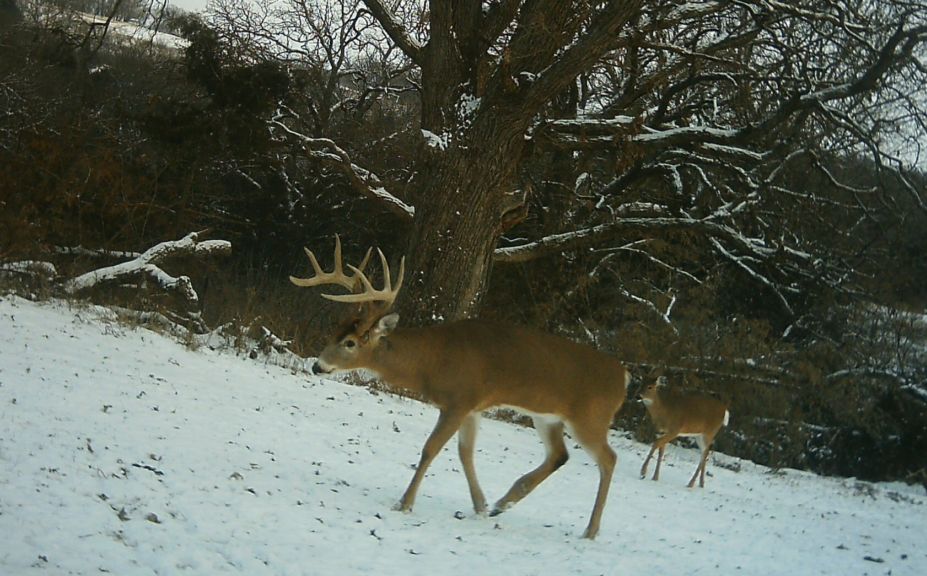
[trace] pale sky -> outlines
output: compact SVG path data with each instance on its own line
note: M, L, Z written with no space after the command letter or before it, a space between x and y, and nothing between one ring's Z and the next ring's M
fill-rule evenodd
M202 11L206 6L209 0L169 0L169 3L174 6L178 7L191 12L195 12Z

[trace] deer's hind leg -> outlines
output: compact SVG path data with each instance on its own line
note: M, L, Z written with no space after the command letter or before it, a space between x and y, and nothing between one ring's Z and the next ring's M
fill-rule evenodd
M525 497L556 470L566 463L569 457L563 436L565 426L561 420L549 417L537 416L533 418L534 425L546 448L546 455L544 460L538 467L519 478L502 498L496 502L490 515L494 516L503 512Z
M700 449L700 458L699 463L693 475L688 484L689 488L693 488L697 477L699 480L699 487L704 487L704 479L713 436L708 436L704 434L701 434L695 437Z

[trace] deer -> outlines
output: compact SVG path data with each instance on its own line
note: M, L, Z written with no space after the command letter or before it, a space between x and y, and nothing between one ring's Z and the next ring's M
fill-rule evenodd
M320 294L326 300L359 305L319 354L311 369L316 376L363 368L374 373L389 387L405 390L435 406L439 412L437 422L425 443L411 481L394 509L411 513L423 478L431 463L456 432L458 439L458 451L476 515L487 514L487 502L479 483L474 464L474 449L482 412L494 407L512 408L529 416L547 451L542 464L518 478L489 512L490 517L503 513L525 497L569 459L564 439L564 429L592 456L598 467L599 481L592 512L582 537L593 539L597 536L617 458L607 439L613 419L624 403L631 374L614 358L590 346L525 327L478 319L466 319L425 326L399 326L399 315L391 309L401 288L406 264L403 256L395 285L384 253L377 247L383 275L383 288L375 288L363 271L372 253L370 248L359 266L346 265L350 273L344 271L340 238L335 235L334 270L324 273L312 251L304 247L315 275L308 278L289 277L292 283L303 288L334 284L350 291L345 294Z
M703 393L682 391L671 389L667 386L665 376L660 376L641 391L639 397L661 435L654 441L640 471L640 478L646 478L647 469L654 452L659 451L652 480L657 481L666 445L679 436L694 436L701 450L699 463L688 485L689 489L694 487L696 479L699 478L699 487L704 487L705 470L710 449L715 437L723 426L728 424L730 415L727 405L714 397Z

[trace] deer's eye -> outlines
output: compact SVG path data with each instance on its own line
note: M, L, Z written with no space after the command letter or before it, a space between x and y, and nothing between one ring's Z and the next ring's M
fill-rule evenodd
M349 349L354 348L357 344L357 342L353 339L348 339L343 342L344 347Z

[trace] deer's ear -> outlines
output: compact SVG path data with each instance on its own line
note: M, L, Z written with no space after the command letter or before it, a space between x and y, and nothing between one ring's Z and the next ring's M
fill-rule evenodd
M381 318L377 324L373 331L373 336L378 338L389 335L397 326L399 319L399 315L396 313L391 313Z
M659 376L656 381L658 387L666 387L667 385L667 380L665 376Z

